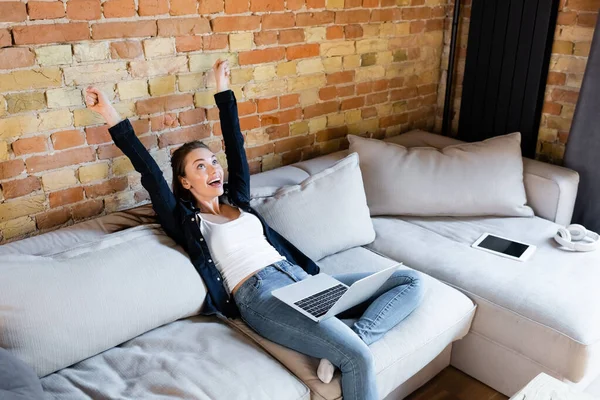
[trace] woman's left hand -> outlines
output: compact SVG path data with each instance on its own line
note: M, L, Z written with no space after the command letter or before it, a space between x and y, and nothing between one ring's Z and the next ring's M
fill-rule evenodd
M216 82L217 92L225 91L229 89L229 78L231 74L229 66L228 60L223 60L218 58L213 66L213 70Z

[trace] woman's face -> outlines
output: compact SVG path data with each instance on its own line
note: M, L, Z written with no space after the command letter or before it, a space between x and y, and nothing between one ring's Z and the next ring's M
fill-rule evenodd
M179 177L184 188L190 191L195 198L199 200L209 201L223 194L223 185L224 173L222 168L213 152L207 149L201 148L196 148L186 155L185 162L185 177Z

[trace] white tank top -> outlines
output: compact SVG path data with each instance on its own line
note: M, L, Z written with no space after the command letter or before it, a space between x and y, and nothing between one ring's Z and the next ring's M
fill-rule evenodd
M241 214L237 219L223 223L210 222L208 218L215 219L215 215L198 213L201 232L207 243L216 267L223 277L224 282L230 293L234 287L246 277L263 268L275 262L285 259L267 240L264 234L262 225L259 219L253 214L240 210Z

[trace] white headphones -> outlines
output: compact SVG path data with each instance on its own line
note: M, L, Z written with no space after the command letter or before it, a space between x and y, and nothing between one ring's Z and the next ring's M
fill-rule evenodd
M581 252L586 252L595 250L598 248L600 237L597 233L587 230L584 226L577 224L572 224L565 228L559 228L554 238L559 244L569 249Z

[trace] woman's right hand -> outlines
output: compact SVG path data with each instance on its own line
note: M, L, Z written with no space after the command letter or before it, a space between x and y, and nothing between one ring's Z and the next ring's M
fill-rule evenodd
M105 94L97 88L89 86L91 87L86 88L86 93L85 100L87 108L100 114L103 116L107 124L111 127L115 125L121 121L121 117Z

